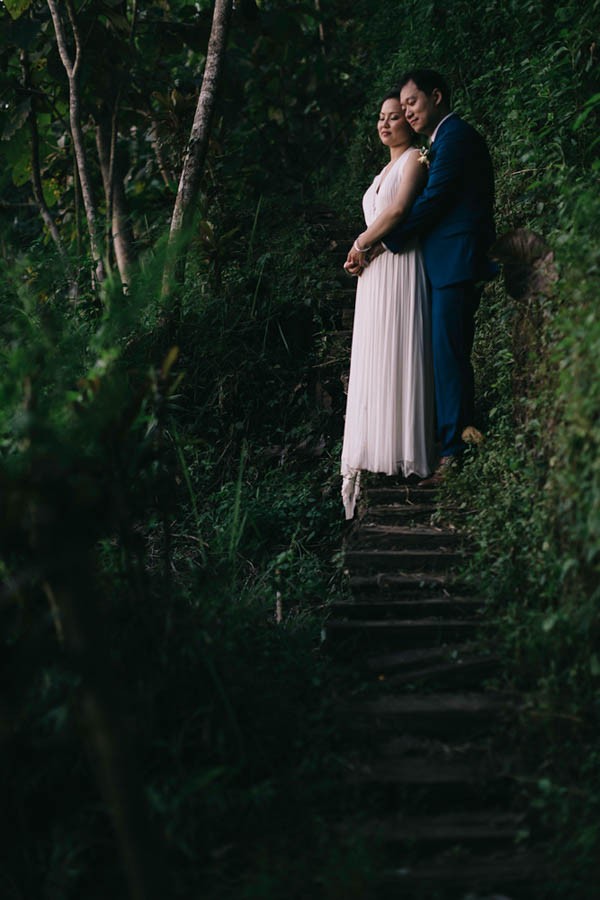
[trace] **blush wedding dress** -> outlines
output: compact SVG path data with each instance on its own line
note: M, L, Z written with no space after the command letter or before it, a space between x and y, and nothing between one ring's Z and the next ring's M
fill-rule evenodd
M426 279L420 251L415 241L400 253L384 252L371 262L358 280L355 310L344 436L341 462L342 496L347 519L352 519L360 489L360 472L364 471L425 477L432 471L434 458L434 393L431 354L430 318ZM367 227L394 200L409 153L419 152L410 147L391 166L377 175L363 197L363 209Z

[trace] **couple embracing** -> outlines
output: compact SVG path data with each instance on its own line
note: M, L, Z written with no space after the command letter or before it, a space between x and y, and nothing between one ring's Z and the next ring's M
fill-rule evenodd
M492 163L486 143L479 133L451 111L450 89L442 75L430 69L417 69L404 73L397 88L384 97L377 126L380 140L390 150L390 161L376 177L362 199L367 228L355 239L344 268L358 278L342 462L342 495L347 518L352 518L360 487L360 472L367 471L425 478L443 473L464 451L463 431L473 423L474 387L471 360L475 316L483 283L495 273L486 253L494 239L493 209L494 191ZM414 144L418 135L429 138L429 148L418 150Z

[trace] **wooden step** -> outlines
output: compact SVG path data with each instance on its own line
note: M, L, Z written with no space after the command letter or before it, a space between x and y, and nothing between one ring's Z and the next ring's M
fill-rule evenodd
M431 503L397 503L391 504L369 505L362 514L361 525L406 525L412 522L416 524L437 524L431 519L440 512L437 506ZM441 523L453 521L460 525L468 511L456 505L449 505L443 507Z
M453 658L467 658L474 653L471 644L451 644L405 650L369 657L366 661L367 667L374 673L387 675L395 673L406 673L419 670L429 665L444 663Z
M429 504L436 507L438 498L438 489L434 486L422 486L406 484L400 484L395 486L365 487L367 506L420 504Z
M377 699L340 707L340 717L345 716L350 727L360 730L367 729L372 733L376 729L389 732L406 732L412 734L457 737L485 731L509 713L513 708L506 697L490 693L462 692L460 693L412 694L384 696Z
M349 549L357 546L361 549L378 549L391 548L400 549L432 549L455 548L464 544L464 538L457 530L428 525L414 525L409 527L405 525L375 524L362 524L349 535L347 544Z
M332 290L325 290L322 300L322 304L326 306L330 315L334 312L337 316L345 310L354 310L356 290L356 286L351 284L349 288L340 285L336 285Z
M478 851L499 848L510 849L524 830L524 817L501 810L484 810L486 811L454 812L424 816L398 815L367 822L359 831L364 837L376 840L377 844L398 850L409 848L422 854L452 847L468 848Z
M357 809L374 810L378 816L385 812L416 815L457 811L484 810L494 806L505 808L511 797L509 790L516 778L516 760L508 756L500 757L491 749L491 735L486 735L484 739L457 735L451 742L446 735L437 739L427 736L404 733L400 736L387 739L376 730L362 732L360 749L342 761L344 768L344 782L353 793L353 800Z
M361 600L337 601L331 604L330 609L332 616L337 619L410 619L436 616L453 618L457 617L464 618L476 616L484 607L484 601L478 598L442 596L415 598L412 594L403 600L402 594L382 598L376 594Z
M352 572L361 570L374 573L391 572L397 573L408 572L434 572L447 571L458 567L466 559L461 551L451 550L371 550L347 550L344 555L344 567Z
M359 644L374 647L388 646L400 650L406 648L437 645L451 641L473 639L484 625L480 622L461 619L445 619L439 618L407 620L333 619L327 621L325 628L326 641L331 645L350 642L353 646Z
M430 572L413 572L400 574L396 573L382 572L369 574L351 575L349 579L349 587L353 597L357 599L379 593L399 595L404 594L414 597L421 594L425 596L429 593L444 590L448 592L460 590L461 594L466 593L466 587L456 575L447 573L441 574Z
M421 861L413 865L401 865L380 873L377 882L377 900L412 900L417 897L421 900L463 900L466 896L478 900L482 893L497 892L508 892L510 897L486 897L485 900L541 900L548 897L548 888L552 877L547 862L539 854L515 850L503 853L447 855Z
M467 659L459 659L446 662L442 662L392 676L386 679L386 683L389 688L397 688L407 685L416 685L434 687L445 690L454 690L458 688L479 689L483 682L498 672L500 668L500 662L499 658L487 655L480 655Z
M341 311L341 321L342 327L350 329L353 327L354 317L354 309L345 307Z
M448 803L450 797L461 799L474 788L481 799L492 790L492 786L505 788L509 781L508 776L503 773L490 771L488 767L481 764L476 765L471 761L465 762L453 760L407 758L398 760L392 759L379 759L367 764L357 764L348 771L346 779L350 784L361 785L383 785L387 787L395 786L405 789L403 797L409 797L409 791L413 793L418 803L424 801L423 789L444 792L443 802ZM403 800L402 809L407 805Z

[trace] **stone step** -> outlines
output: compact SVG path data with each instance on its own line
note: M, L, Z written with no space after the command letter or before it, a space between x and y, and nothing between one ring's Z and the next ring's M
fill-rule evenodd
M462 692L461 693L411 694L383 696L377 699L340 707L340 718L345 718L350 729L386 732L396 732L432 736L446 736L455 740L466 735L485 732L514 708L505 696L490 693Z
M487 895L485 900L541 900L548 897L548 888L552 878L547 862L537 853L515 850L502 853L494 852L485 855L475 854L443 855L408 865L400 865L379 874L377 881L377 900L430 900L464 900L467 896L472 900L484 900L483 894ZM492 898L490 892L496 892Z
M352 651L358 646L363 648L388 647L399 650L406 648L421 647L429 647L458 640L472 640L484 626L482 622L459 619L442 619L438 618L410 620L336 619L327 620L325 628L325 639L328 646L344 650L344 644Z
M352 532L348 539L348 548L357 546L361 549L382 549L386 548L405 549L435 549L454 548L464 545L465 539L456 529L444 528L437 526L417 524L411 526L391 524L369 524L361 522L361 525Z
M446 572L459 566L465 559L464 554L457 550L381 550L372 549L368 550L347 550L344 554L344 567L354 573L360 570L375 573L392 572L396 573L411 572Z
M409 848L413 856L450 848L469 848L478 852L495 848L509 849L515 846L517 839L525 830L524 817L501 810L457 812L424 816L397 815L368 822L359 828L359 834L368 839L374 839L379 846L384 846L388 849L400 850Z
M484 602L477 598L440 596L415 598L411 595L403 600L401 594L393 597L368 596L364 600L337 601L331 604L330 609L334 618L361 619L409 619L433 616L448 617L475 617L484 607Z

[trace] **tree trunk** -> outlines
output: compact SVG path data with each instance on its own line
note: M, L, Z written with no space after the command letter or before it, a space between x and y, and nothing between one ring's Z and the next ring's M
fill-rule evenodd
M129 281L129 275L134 256L132 244L133 238L127 213L127 207L119 163L114 147L112 123L105 118L98 118L96 130L96 143L106 202L106 211L109 234L112 238L112 244L118 269L122 284L125 288Z
M213 15L212 25L202 83L190 136L186 150L170 227L169 247L172 252L176 243L192 220L208 146L211 122L224 59L227 36L233 0L216 0ZM179 247L178 275L183 276L185 264L185 250ZM168 279L169 262L165 274Z
M64 5L67 10L72 32L75 52L72 60L69 49L64 25L59 10L57 0L47 0L54 26L59 53L68 78L69 92L69 114L70 126L90 241L90 246L95 265L96 280L100 283L105 279L105 266L102 251L102 245L97 225L97 213L93 195L92 184L88 165L81 119L80 75L82 59L80 37L71 0L65 0Z
M132 757L118 711L118 686L113 683L107 662L110 656L97 610L101 607L102 599L95 592L90 575L94 570L94 559L78 547L77 552L70 566L63 568L69 576L46 581L43 586L50 605L58 639L81 680L79 692L79 707L83 729L101 797L112 820L117 846L128 883L130 900L158 900L167 897L160 844L149 820L143 786ZM88 584L87 593L82 592L82 584Z
M159 134L158 123L153 120L150 135L150 139L154 152L157 165L165 186L170 189L172 184L175 180L172 174L167 160L164 153L161 140Z

